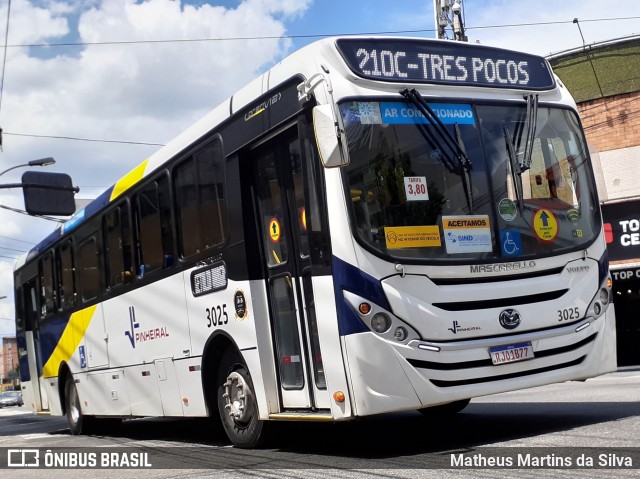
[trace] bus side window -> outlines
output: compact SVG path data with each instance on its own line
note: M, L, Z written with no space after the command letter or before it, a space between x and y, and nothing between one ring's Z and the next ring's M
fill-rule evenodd
M25 332L25 307L24 309L25 301L24 294L25 294L23 286L19 285L16 289L15 294L16 323L16 333Z
M136 196L134 204L135 210L135 219L136 251L138 267L138 275L142 277L151 272L171 265L172 261L167 259L173 257L173 244L171 218L171 206L168 180L166 176L162 176L147 186Z
M174 171L174 187L177 209L177 219L178 223L180 251L183 257L190 256L200 251L200 245L198 239L201 235L200 230L199 212L198 208L197 173L195 164L195 160L191 157L176 167Z
M184 258L201 252L207 249L222 245L228 239L228 218L226 205L225 184L225 161L221 141L216 140L181 163L173 170L177 225L180 251Z
M71 239L57 248L56 252L59 296L60 300L60 309L66 309L73 308L76 304L75 274L74 262Z
M22 306L21 311L21 320L22 328L17 324L17 328L22 331L31 331L36 330L40 313L38 305L36 278L32 278L26 282L22 288L23 295L20 302Z
M225 193L225 159L217 142L195 155L198 165L198 174L201 208L201 217L204 248L209 248L220 245L225 242L228 222Z
M304 143L303 167L304 169L306 194L308 198L308 207L306 211L306 221L305 230L308 236L309 252L311 256L313 264L318 265L328 266L331 260L330 247L330 240L328 236L328 229L326 225L327 219L324 212L326 209L326 200L323 194L324 180L319 165L321 164L315 148L315 142L311 142L309 138L313 138L313 132L306 132L306 137L303 136Z
M168 176L164 175L158 179L158 205L160 216L160 232L162 240L163 254L163 268L167 268L173 266L175 253L174 248L174 232L172 212L171 185Z
M97 297L102 288L101 275L100 254L95 234L95 232L78 245L78 283L80 287L82 301L89 301Z
M133 282L133 266L131 242L131 230L129 216L128 202L125 201L107 213L103 218L103 229L105 237L108 281L109 286L114 287L123 284L127 284Z
M54 273L54 260L53 255L50 251L40 260L39 271L40 271L41 299L41 316L44 317L53 313L56 309L56 294L54 286L55 282Z

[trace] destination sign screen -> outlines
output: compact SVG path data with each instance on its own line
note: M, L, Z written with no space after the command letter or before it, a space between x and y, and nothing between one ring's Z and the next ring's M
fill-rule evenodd
M555 85L555 81L547 62L543 57L517 52L467 43L423 40L369 39L354 39L337 39L337 47L350 69L359 76L376 80L410 83L427 83L535 90L552 89Z

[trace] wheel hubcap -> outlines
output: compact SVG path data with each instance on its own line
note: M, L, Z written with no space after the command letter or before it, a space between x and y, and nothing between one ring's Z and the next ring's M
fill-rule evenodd
M80 416L80 412L79 399L75 387L70 389L70 402L69 406L70 414L71 419L74 424L78 423Z
M225 400L225 408L228 412L229 416L236 422L245 423L249 421L253 415L254 403L251 389L242 376L236 372L232 372L227 378L226 382L223 385L225 389L223 396Z

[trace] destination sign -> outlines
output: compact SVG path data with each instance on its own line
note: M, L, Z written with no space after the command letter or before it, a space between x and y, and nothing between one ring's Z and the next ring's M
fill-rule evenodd
M555 81L548 63L543 57L485 46L450 41L378 39L338 39L337 47L350 69L360 77L378 80L409 83L426 83L538 90L551 89L555 87Z

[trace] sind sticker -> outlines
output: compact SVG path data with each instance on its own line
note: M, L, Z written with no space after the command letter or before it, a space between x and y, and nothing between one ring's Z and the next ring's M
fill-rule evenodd
M437 247L441 246L440 232L438 226L408 226L404 227L385 227L384 230L387 248L390 249L427 247Z
M448 254L453 254L483 252L492 252L492 244L490 224L488 215L471 215L467 216L442 216L443 227L446 249Z

